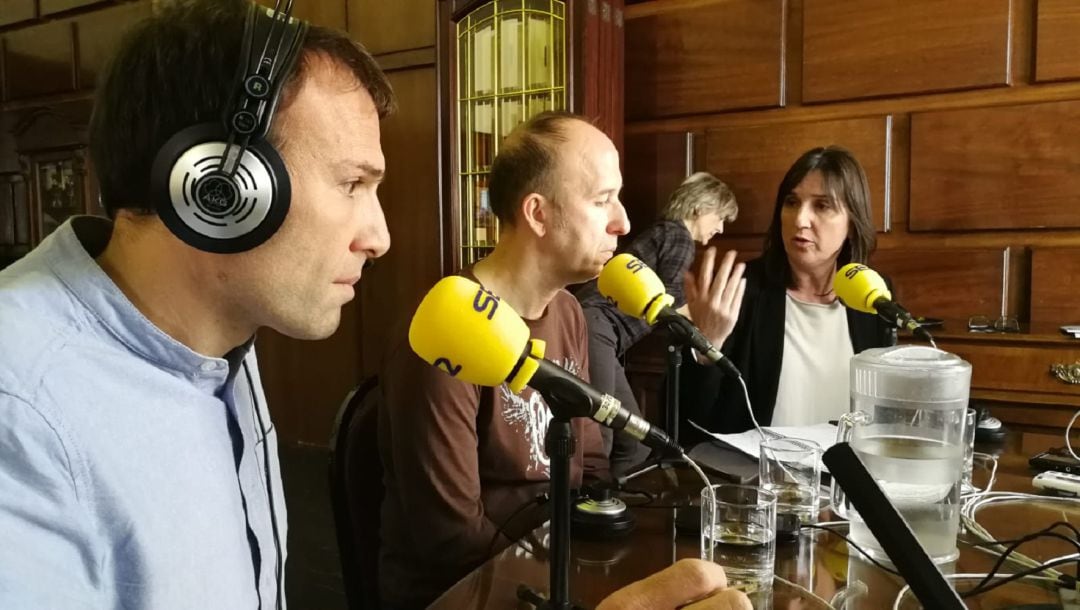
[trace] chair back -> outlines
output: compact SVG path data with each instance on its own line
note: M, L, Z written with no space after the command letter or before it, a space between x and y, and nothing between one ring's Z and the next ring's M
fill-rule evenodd
M382 466L378 449L378 410L381 399L377 377L373 376L365 379L347 395L336 417L330 440L329 486L348 608L352 610L377 610L380 606L378 594L378 570L380 511L384 494Z

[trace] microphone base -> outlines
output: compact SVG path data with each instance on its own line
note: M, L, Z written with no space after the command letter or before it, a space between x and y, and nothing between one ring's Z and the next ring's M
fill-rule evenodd
M587 610L580 606L568 603L564 604L555 603L547 599L540 593L527 585L521 584L517 590L517 598L521 601L532 606L538 610Z

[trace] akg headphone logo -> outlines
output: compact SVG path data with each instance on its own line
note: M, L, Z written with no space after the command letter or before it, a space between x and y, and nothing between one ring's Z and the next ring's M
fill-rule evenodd
M212 216L219 217L227 216L236 206L239 196L233 183L225 177L212 175L204 177L196 183L196 201L201 210Z
M223 120L188 126L170 137L156 154L151 173L151 186L160 217L172 232L189 245L209 252L234 253L251 249L268 240L283 223L291 202L291 186L288 173L280 154L266 138L281 89L301 51L308 24L290 17L292 1L282 8L264 9L253 3L249 6L240 56L242 79L234 86L239 89L223 111Z

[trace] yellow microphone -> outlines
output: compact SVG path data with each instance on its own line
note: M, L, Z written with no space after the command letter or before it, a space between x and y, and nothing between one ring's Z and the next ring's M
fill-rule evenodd
M864 265L857 263L849 263L839 270L834 279L834 289L837 295L845 306L865 313L874 314L878 313L875 304L880 298L891 302L892 296L883 278L876 272Z
M650 325L655 324L662 310L674 304L674 298L666 293L664 284L652 269L639 259L628 253L622 253L609 260L602 270L598 278L598 289L603 296L625 314L631 317L643 319Z
M655 429L645 420L631 413L614 397L602 393L556 364L544 359L545 342L530 338L528 327L516 312L498 297L475 282L461 276L449 276L439 281L425 296L412 319L409 332L410 346L420 358L457 379L482 386L497 386L506 382L512 392L519 393L527 384L542 394L556 417L589 417L610 428L621 430L650 447L682 454L682 450L661 430Z
M458 379L481 386L497 386L505 382L515 394L520 392L538 367L536 358L543 358L545 346L544 341L530 339L529 328L513 309L475 282L460 276L448 276L439 281L426 295L412 318L409 331L410 346L420 358Z
M671 307L675 299L666 292L666 288L655 272L639 259L628 253L622 253L612 258L603 268L597 281L597 287L600 293L623 313L631 317L642 319L651 326L659 321L665 323L673 333L736 379L741 375L737 368L726 356L709 341L691 321Z
M834 289L838 297L846 307L865 313L876 314L898 328L908 329L916 335L934 345L933 339L929 332L917 322L907 310L892 300L892 294L882 276L868 267L859 263L850 263L839 269L834 278Z

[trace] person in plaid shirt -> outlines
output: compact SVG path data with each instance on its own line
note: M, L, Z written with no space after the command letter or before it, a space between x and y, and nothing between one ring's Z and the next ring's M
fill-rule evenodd
M708 172L698 172L688 177L672 194L659 220L634 238L621 251L631 253L655 271L664 283L667 292L675 298L674 305L681 314L690 316L684 291L684 275L695 257L695 242L705 245L716 235L723 232L724 223L736 219L738 208L735 196L727 185ZM629 385L622 362L627 350L652 329L645 321L624 315L600 294L595 278L576 292L589 328L589 369L591 382L598 390L612 395L634 413L640 415L640 411ZM610 428L602 428L604 447L610 457L612 474L618 476L643 459L644 448L632 439L614 435Z

